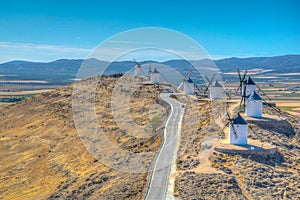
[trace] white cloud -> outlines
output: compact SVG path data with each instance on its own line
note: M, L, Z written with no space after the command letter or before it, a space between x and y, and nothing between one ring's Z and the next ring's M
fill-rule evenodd
M154 48L149 50L149 48L132 50L130 47L122 45L122 42L130 44L135 42L111 40L111 44L114 43L114 45L105 45L101 48L97 48L93 50L84 48L73 47L59 46L43 44L24 43L10 42L0 42L0 63L1 63L13 60L44 61L51 61L63 58L69 59L72 58L78 59L80 58L93 57L97 58L101 60L111 61L115 59L122 60L131 60L134 58L141 61L144 60L149 60L164 61L173 59L177 59L198 60L206 58L217 59L225 58L229 56L223 55L207 55L205 51L203 51L191 47L190 51L174 49L169 49L163 50Z
M69 52L84 52L86 53L90 51L90 49L78 48L69 47L61 46L47 45L41 44L23 43L18 43L4 42L0 42L0 48L4 48L2 47L9 48L17 48L34 49L41 49L54 51Z
M87 55L90 51L90 49L72 47L60 46L40 44L25 43L5 42L0 42L0 52L4 52L0 54L0 62L4 62L12 60L22 60L45 61L50 61L61 58L83 58L87 56Z

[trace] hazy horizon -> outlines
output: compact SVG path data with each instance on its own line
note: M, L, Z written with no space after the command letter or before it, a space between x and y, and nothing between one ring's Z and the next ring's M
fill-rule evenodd
M105 62L110 62L106 60L100 60L96 58L58 58L58 59L47 61L26 60L11 60L3 62L0 62L0 64L3 64L13 62L24 62L41 63L49 63L54 62L60 60L79 60L94 59ZM260 58L267 57L265 58L272 57L291 56L300 56L300 54L285 54L283 55L264 56L252 56L246 57L248 56L242 57L233 56L231 57L225 57L216 59L212 58L211 60L218 60L235 58L239 59L252 58ZM166 62L176 60L184 60L182 59L178 59L174 58L176 59L157 60L140 60L137 62L151 62L149 61L158 62ZM132 59L124 60L118 60L112 62L136 62ZM204 59L199 59L202 60L206 60ZM190 60L188 61L192 61L194 60Z

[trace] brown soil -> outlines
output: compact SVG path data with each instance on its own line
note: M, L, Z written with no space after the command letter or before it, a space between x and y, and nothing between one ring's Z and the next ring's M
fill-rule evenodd
M60 88L54 91L40 94L15 104L0 107L0 199L77 199L143 199L147 178L147 173L128 173L113 169L105 165L88 151L79 137L74 125L72 109L72 85ZM114 122L110 105L110 96L119 77L106 77L99 80L99 87L96 94L96 111L99 122L98 127L102 127L110 140L116 145L125 150L136 153L141 152L154 152L145 165L149 166L155 152L159 147L161 139L161 130L154 137L136 138L119 129ZM163 123L166 116L165 110L154 102L159 95L158 88L149 85L139 87L130 104L130 113L133 120L140 124L146 124L151 120L151 116L160 116ZM128 82L139 81L132 77L128 77ZM82 87L86 86L87 81L81 81ZM145 127L145 131L150 131L149 127ZM130 87L130 83L123 88Z
M178 199L267 199L271 200L276 199L300 199L300 190L299 186L300 182L300 145L299 147L300 129L299 118L286 113L279 117L277 112L267 107L264 110L264 119L245 118L249 121L249 140L250 144L247 148L233 145L228 145L224 144L224 140L217 142L213 145L209 144L207 148L203 148L203 139L198 142L198 146L202 148L201 152L193 157L194 161L199 159L200 163L192 168L180 169L180 172L176 178L175 189ZM251 145L257 148L263 148L259 151L265 152L269 149L276 149L270 154L259 153L255 154L248 154L247 149L248 151ZM221 147L228 150L239 150L239 153L221 153L213 150L214 147ZM209 122L201 128L202 138L211 133L204 128L209 126ZM203 160L201 157L203 151L207 155ZM182 162L192 163L183 157ZM230 105L230 111L236 111ZM232 180L230 185L228 179Z

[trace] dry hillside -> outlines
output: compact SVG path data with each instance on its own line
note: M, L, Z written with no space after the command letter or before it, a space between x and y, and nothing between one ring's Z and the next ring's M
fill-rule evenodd
M85 147L75 128L72 110L72 85L49 92L40 94L13 105L0 107L0 199L102 199L142 199L147 178L147 173L132 173L119 171L105 165L98 158L93 156ZM159 130L154 136L137 138L129 134L126 130L122 130L114 123L112 110L110 105L113 89L119 77L96 77L98 84L96 95L96 110L98 122L97 126L102 128L107 137L120 148L133 153L146 152L153 152L145 165L149 166L153 155L159 147L161 138ZM144 125L145 133L154 131L148 123L155 117L159 117L160 123L164 121L166 114L165 109L155 103L159 95L158 89L151 85L140 85L130 99L129 107L131 117L136 124ZM127 84L123 85L124 90L129 89L131 84L138 84L142 80L127 75ZM83 88L89 89L87 84L89 80L79 82Z
M187 136L195 138L190 146L178 160L177 165L177 174L175 188L177 198L186 200L193 199L259 199L263 200L286 199L300 199L300 130L299 118L292 116L287 113L280 119L276 117L277 113L267 107L263 108L266 116L272 116L275 118L264 118L260 120L252 118L247 119L250 127L249 134L250 141L263 145L272 144L277 150L272 153L266 153L265 155L255 154L222 152L216 151L213 144L218 144L211 135L219 136L221 132L217 125L218 120L212 118L213 115L208 115L206 119L199 121L196 127L194 120L189 120L189 118L193 119L193 110L206 109L215 109L220 110L223 108L222 104L214 105L211 103L207 105L200 102L190 102L186 108L186 114L183 127L187 128L185 136L182 137L183 142L188 144L189 140ZM223 145L224 148L232 149L232 146ZM204 138L210 138L209 140Z

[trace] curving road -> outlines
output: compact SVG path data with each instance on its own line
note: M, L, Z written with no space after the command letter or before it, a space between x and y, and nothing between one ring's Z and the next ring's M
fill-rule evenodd
M170 93L161 93L161 97L164 101L168 102L171 106L171 111L166 123L164 131L164 140L160 150L153 164L153 171L151 176L149 185L145 199L150 200L163 200L167 199L166 195L167 195L170 171L171 171L171 164L176 161L177 146L179 139L179 134L178 125L184 113L184 109L179 102L174 99L169 97Z

